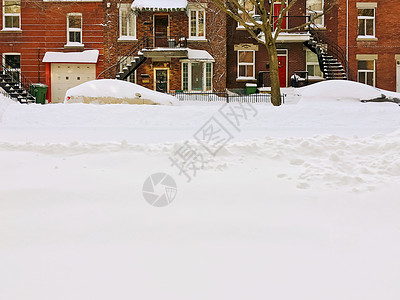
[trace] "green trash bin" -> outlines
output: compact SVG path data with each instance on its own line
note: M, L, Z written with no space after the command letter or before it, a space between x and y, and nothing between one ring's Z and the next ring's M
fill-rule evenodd
M248 95L253 94L257 92L257 84L253 83L246 83L246 95Z
M36 97L36 103L41 104L45 104L47 90L48 86L47 85L38 83L39 84L31 84L30 88L30 92L32 96Z

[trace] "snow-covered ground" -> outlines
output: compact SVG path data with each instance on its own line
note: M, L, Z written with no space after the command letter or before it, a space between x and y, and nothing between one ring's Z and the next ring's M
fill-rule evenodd
M378 98L382 92L394 97L399 95L352 83L330 82L294 90L288 89L288 103L280 107L261 104L182 103L176 106L67 104L37 105L20 105L1 98L0 107L0 299L174 299L305 299L309 300L400 299L400 196L400 107L393 103L360 103L359 99ZM171 205L157 209L147 203L142 192L144 182L150 175L164 171L177 182L177 194ZM204 167L191 174L191 182L171 163L185 146L204 159ZM200 145L211 123L231 138L213 157Z

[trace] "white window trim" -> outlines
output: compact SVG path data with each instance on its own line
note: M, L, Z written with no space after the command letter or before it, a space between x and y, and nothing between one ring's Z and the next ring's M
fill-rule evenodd
M131 4L125 3L121 3L119 9L119 36L118 40L122 40L133 41L137 40L136 33L136 16L131 9ZM130 33L130 22L128 17L127 19L127 35L122 35L122 21L123 23L122 15L122 11L124 11L124 10L133 14L134 29L134 33Z
M314 75L307 74L310 76L312 76L323 77L323 73L321 69L320 70L320 66L318 60L316 61L318 62L313 62L308 60L307 57L308 59L308 55L306 52L306 70L308 70L308 66L314 66L314 69L316 65L317 66L322 76L315 75L315 68L314 71ZM312 52L312 51L307 49L306 51L308 52Z
M372 61L374 62L373 66L373 70L359 70L357 67L357 82L360 82L360 72L367 73L373 73L373 87L377 86L376 85L376 59L357 59L357 64L359 60L360 61ZM368 83L363 83L366 84Z
M181 89L184 90L183 84L184 72L183 64L186 63L188 64L188 87L187 91L190 92L197 92L197 90L192 90L192 63L202 63L203 65L203 84L202 91L204 92L213 90L213 79L212 81L214 69L213 64L211 61L200 61L182 60L181 77L182 78L181 83ZM211 63L211 86L209 90L207 90L207 71L206 69L207 63Z
M237 53L237 80L255 80L255 51L253 50L238 50ZM242 65L252 65L253 67L253 76L242 77L238 74L240 74L240 66ZM240 55L238 54L241 52L253 52L253 62L251 63L240 63L239 60Z
M20 5L20 13L5 13L5 0L3 0L2 3L2 15L3 13L2 22L2 31L20 31L21 29L21 11L22 7L21 4L21 0L19 1ZM5 17L8 16L19 16L19 27L6 27L5 24L6 26Z
M358 24L359 20L373 20L373 35L369 35L365 34L366 35L359 35L358 31L357 33L357 38L360 39L372 39L376 38L376 8L374 7L366 7L368 8L361 7L357 7L357 32L358 30ZM358 16L358 10L360 9L371 9L374 11L374 15L373 17L365 16ZM365 21L365 25L366 27L366 23ZM365 27L365 31L366 33L366 29Z
M189 11L189 36L188 40L206 40L206 12L204 8L190 8ZM204 21L203 28L204 36L199 36L199 11L202 11L204 15ZM192 19L191 12L195 11L196 13L196 34L197 35L193 36L191 34Z
M122 72L124 68L125 67L133 61L134 61L134 56L128 56L124 62L125 63L120 63L120 71ZM134 82L132 83L137 83L137 70L136 70L133 72L134 74L129 75L127 81L131 82L133 82L128 79L133 75L134 77ZM118 60L121 60L125 58L124 56L120 56L119 55Z
M324 11L324 5L325 0L321 0L322 4L322 10L312 10L307 8L307 15L312 16L310 15L316 14L316 15L321 14L323 15L318 18L316 19L320 19L322 20L322 24L312 24L310 25L314 28L325 28L325 24Z
M68 13L67 16L67 46L84 46L83 43L83 22L82 13ZM81 28L69 28L69 16L80 16L81 18ZM80 42L73 42L69 41L69 33L72 32L79 32L80 34Z

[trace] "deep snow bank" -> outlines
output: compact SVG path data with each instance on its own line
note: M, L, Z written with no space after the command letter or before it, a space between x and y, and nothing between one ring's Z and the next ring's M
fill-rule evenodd
M303 100L315 100L319 99L330 100L356 100L356 101L373 99L379 97L383 94L391 98L396 97L400 98L400 94L383 90L367 85L358 82L342 80L330 80L326 81L317 83L307 86L300 88L297 90L301 95Z
M69 103L100 103L104 104L119 103L142 104L152 104L173 105L179 102L175 97L162 93L151 90L136 84L120 80L110 79L102 79L98 80L89 81L70 89L66 92L65 101Z

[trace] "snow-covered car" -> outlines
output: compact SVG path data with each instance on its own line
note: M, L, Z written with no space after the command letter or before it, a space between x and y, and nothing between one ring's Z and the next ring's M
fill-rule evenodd
M166 94L151 90L139 85L121 80L109 79L101 79L86 82L80 85L67 90L64 103L87 103L110 104L122 103L135 104L164 105L173 105L179 102L175 97Z

